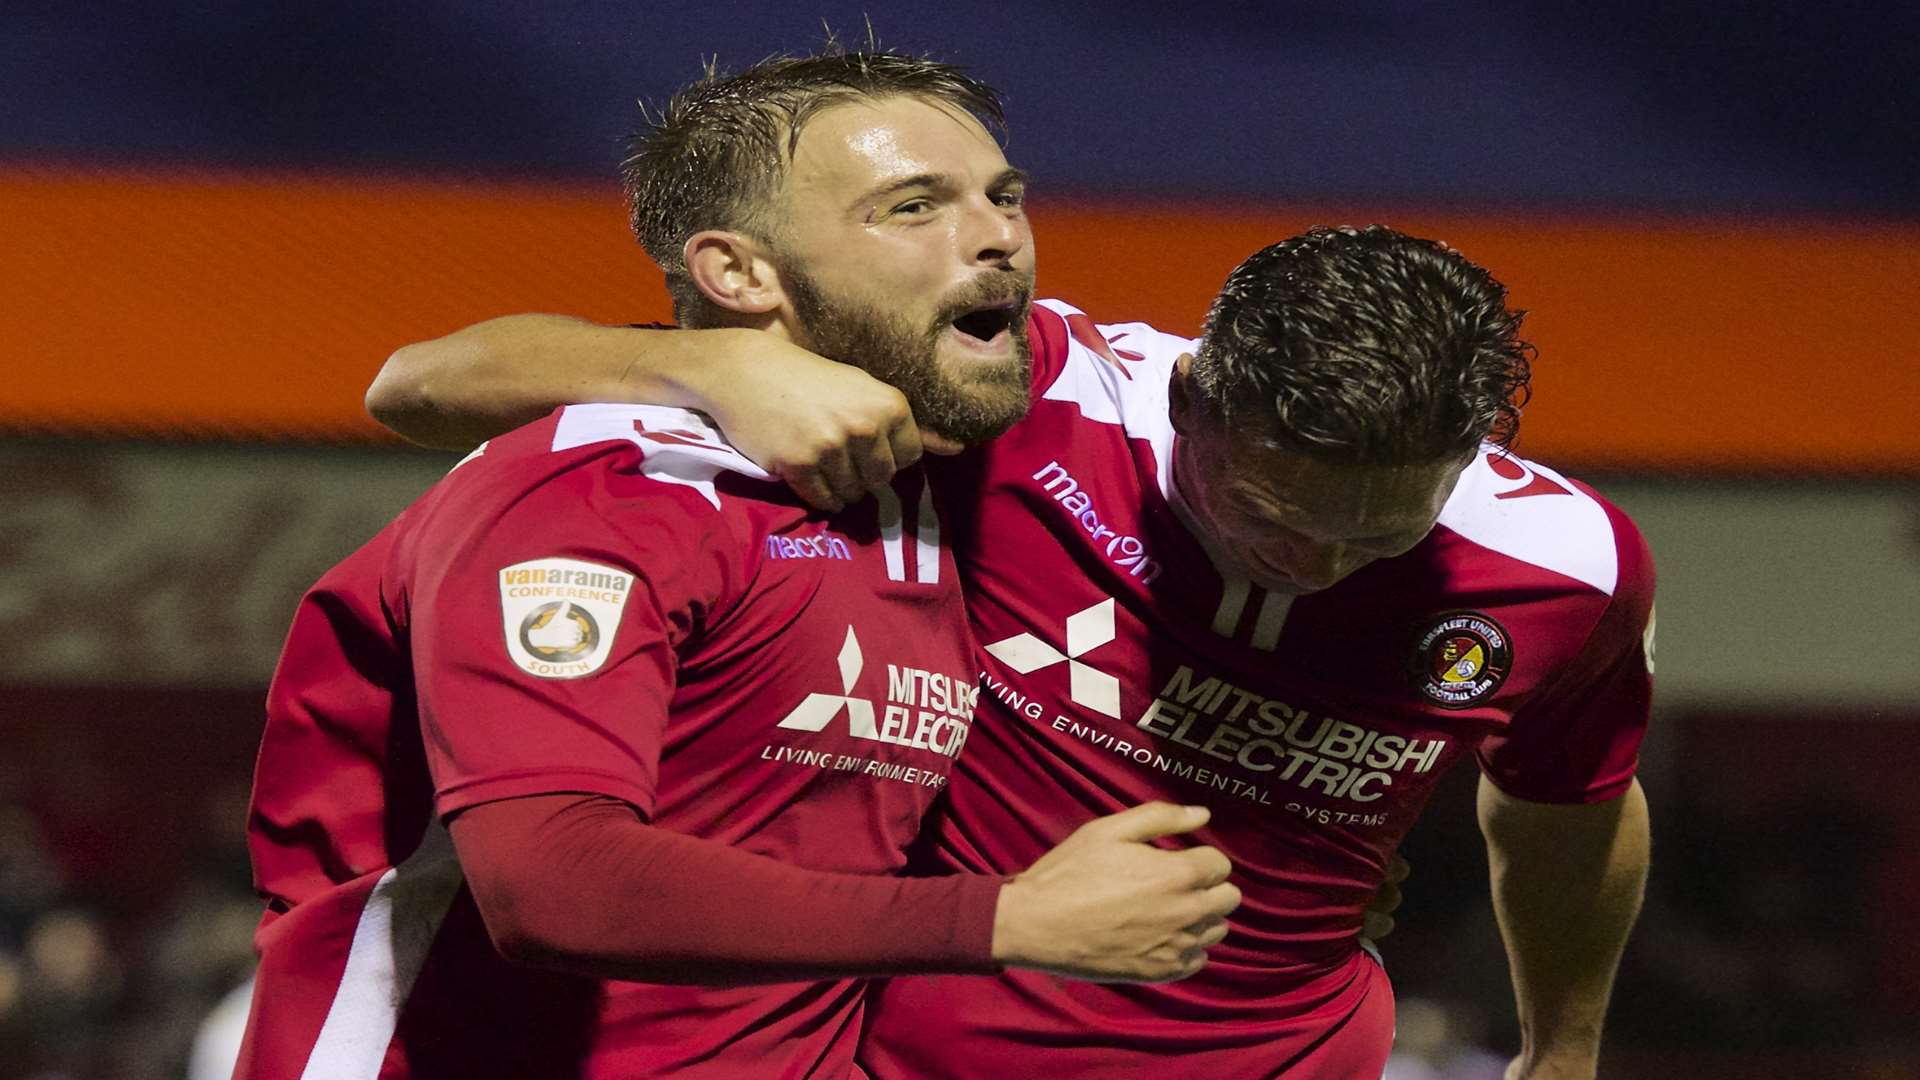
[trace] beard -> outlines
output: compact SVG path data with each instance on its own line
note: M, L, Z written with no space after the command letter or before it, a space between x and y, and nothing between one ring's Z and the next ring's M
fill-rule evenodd
M931 326L915 326L906 318L855 298L828 298L807 272L789 265L784 273L797 318L810 338L809 347L824 357L855 366L902 391L919 425L950 440L969 445L1000 435L1025 415L1030 403L1031 354L1027 320L1032 290L1032 275L1009 270L989 271L944 297ZM960 372L946 371L939 358L939 345L955 319L979 308L1014 301L1007 329L1013 348L1010 358L1000 361L969 361Z

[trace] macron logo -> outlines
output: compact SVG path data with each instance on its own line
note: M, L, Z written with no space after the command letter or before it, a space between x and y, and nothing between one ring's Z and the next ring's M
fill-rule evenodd
M1162 571L1163 565L1148 556L1143 542L1135 536L1118 534L1103 522L1090 497L1071 474L1055 460L1031 476L1051 497L1069 512L1097 546L1103 546L1107 558L1117 566L1127 569L1130 575L1140 578L1143 584L1152 582Z
M852 560L850 547L846 540L836 536L824 534L815 537L797 536L766 536L766 552L770 559L802 559L823 558L846 561Z
M1022 633L984 646L987 653L1024 675L1065 662L1069 667L1069 695L1074 702L1116 719L1120 718L1120 687L1116 677L1081 662L1078 658L1115 639L1114 600L1109 598L1066 618L1066 653L1028 633Z

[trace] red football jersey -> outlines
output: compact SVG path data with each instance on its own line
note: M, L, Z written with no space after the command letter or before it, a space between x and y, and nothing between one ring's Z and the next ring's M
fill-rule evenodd
M1020 971L993 978L901 977L875 995L861 1061L877 1076L1146 1075L1169 1068L1207 1077L1378 1077L1391 1046L1391 990L1357 936L1389 857L1449 766L1470 753L1500 789L1531 801L1586 802L1618 797L1630 783L1649 710L1652 566L1632 522L1592 491L1548 469L1487 447L1464 473L1431 534L1410 554L1374 563L1323 592L1295 597L1269 593L1235 571L1231 553L1209 553L1170 480L1175 440L1168 413L1168 382L1176 357L1196 344L1137 324L1100 326L1065 304L1043 302L1033 318L1036 398L1032 414L1002 439L943 465L935 478L947 507L984 671L983 712L937 834L936 861L949 870L1008 871L1024 867L1084 821L1150 799L1207 803L1215 813L1198 837L1228 854L1245 901L1200 975L1163 986L1090 985Z
M492 949L440 819L481 802L552 792L598 793L628 801L652 824L817 870L893 874L967 738L978 685L955 573L929 493L917 472L832 518L806 511L691 412L642 406L574 405L485 445L364 547L323 578L301 604L270 694L249 833L258 886L271 903L257 939L263 956L241 1078L844 1076L850 1069L865 982L846 980L715 989L601 980L511 966Z

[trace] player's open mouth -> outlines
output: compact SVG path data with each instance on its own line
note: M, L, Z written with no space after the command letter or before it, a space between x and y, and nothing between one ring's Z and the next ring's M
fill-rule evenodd
M969 344L998 344L1001 337L1009 331L1019 312L1019 304L1013 300L1002 304L978 308L967 312L952 320L951 324L956 336Z

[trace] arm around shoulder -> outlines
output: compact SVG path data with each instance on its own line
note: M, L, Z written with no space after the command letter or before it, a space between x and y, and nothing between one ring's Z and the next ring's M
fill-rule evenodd
M541 416L564 404L587 401L645 401L691 407L676 398L683 391L664 364L659 371L647 358L675 347L666 337L559 315L521 314L487 320L434 339L404 346L390 356L366 394L366 408L373 418L410 441L434 448L463 450Z
M546 414L561 405L588 402L648 403L698 410L711 415L735 447L815 506L835 511L920 458L923 440L902 392L850 364L828 360L767 332L751 329L647 330L601 325L568 316L523 314L491 319L393 352L366 394L366 407L373 418L413 443L434 448L464 450Z

